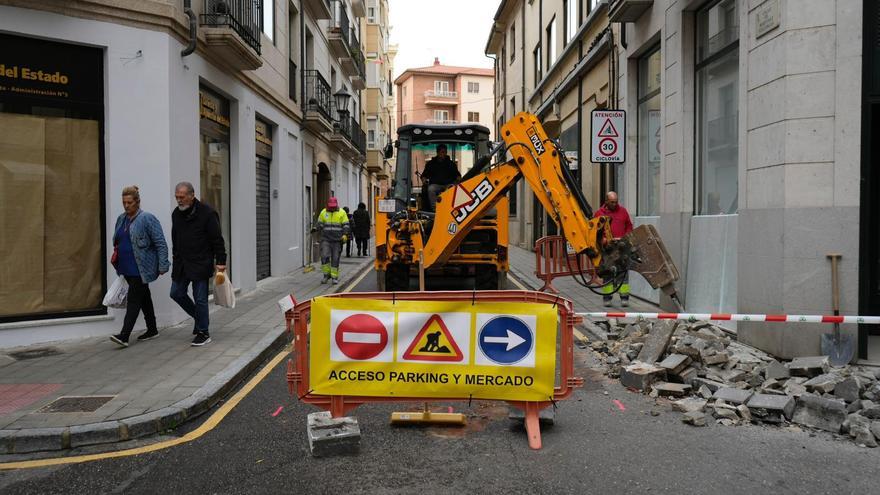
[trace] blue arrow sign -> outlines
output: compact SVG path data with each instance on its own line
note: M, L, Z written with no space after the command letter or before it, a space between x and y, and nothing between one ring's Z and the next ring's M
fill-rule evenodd
M481 351L488 359L498 364L505 365L515 364L528 356L533 347L534 339L531 329L520 319L509 316L498 316L488 321L480 330L478 340Z

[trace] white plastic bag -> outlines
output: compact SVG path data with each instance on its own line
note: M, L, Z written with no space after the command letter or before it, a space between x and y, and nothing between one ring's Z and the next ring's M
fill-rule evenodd
M218 272L215 277L214 296L214 301L217 305L228 308L235 308L235 298L234 289L230 279L222 272Z
M128 283L123 276L119 276L111 285L104 298L102 304L108 307L125 309L127 304Z

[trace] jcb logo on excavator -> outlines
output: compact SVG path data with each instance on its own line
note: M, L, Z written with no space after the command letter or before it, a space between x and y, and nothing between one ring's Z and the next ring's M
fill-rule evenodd
M533 126L527 130L527 134L536 151L539 155L545 153L545 148L539 136L538 136L536 128Z
M459 224L463 221L493 192L494 188L492 184L487 178L481 181L470 194L474 201L467 205L459 209L458 213L454 218Z

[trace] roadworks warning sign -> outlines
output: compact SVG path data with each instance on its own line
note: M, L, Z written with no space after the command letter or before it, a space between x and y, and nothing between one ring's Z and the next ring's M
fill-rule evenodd
M437 398L476 398L530 401L542 401L553 395L556 355L557 313L551 305L532 303L491 303L369 300L322 297L313 299L310 330L309 379L313 394L391 397Z

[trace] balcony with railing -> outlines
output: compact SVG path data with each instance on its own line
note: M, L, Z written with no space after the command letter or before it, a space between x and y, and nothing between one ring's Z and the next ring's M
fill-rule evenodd
M444 119L428 119L423 122L426 124L458 124L459 122L458 120Z
M304 120L307 127L316 132L332 131L334 119L332 115L332 94L330 86L318 70L303 70L303 79L305 87L304 116Z
M457 91L439 90L428 90L424 92L425 104L445 105L457 105L459 102Z
M350 78L355 89L361 90L366 88L365 73L365 58L361 49L355 26L351 21L346 10L345 2L338 0L333 0L333 17L327 28L327 40L332 54L339 59L345 74Z
M234 68L241 70L252 70L258 68L262 65L260 50L262 9L261 2L253 0L204 0L203 10L200 17L201 31L208 49L213 52L226 63Z
M303 0L304 4L310 9L315 19L332 19L332 9L331 0Z

